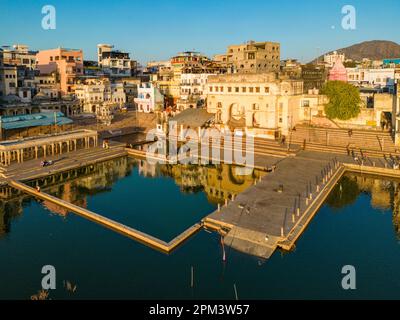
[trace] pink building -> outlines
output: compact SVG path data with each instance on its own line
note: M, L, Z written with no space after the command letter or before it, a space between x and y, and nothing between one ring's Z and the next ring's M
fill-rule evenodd
M59 79L61 94L64 95L72 92L76 81L75 81L77 77L83 75L83 54L82 50L76 50L61 48L39 51L36 56L37 64L37 68L40 72L40 74L49 74L54 71L57 71Z
M342 81L347 82L347 71L342 62L340 59L337 59L332 69L330 70L328 79L330 80L328 81Z

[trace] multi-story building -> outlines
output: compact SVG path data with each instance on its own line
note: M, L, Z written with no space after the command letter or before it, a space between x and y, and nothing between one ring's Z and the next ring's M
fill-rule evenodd
M395 81L396 69L390 68L365 69L363 68L347 68L348 81L354 85L362 87L380 88L385 89L389 92L393 94L395 87Z
M301 67L302 71L301 72L301 79L302 79L304 83L303 87L304 93L308 93L310 91L308 90L313 90L315 89L320 90L326 82L328 73L327 74L327 69L322 65L306 64Z
M151 74L156 74L163 68L170 68L172 67L170 59L165 61L154 61L148 62L145 69L144 68L144 73Z
M41 74L49 74L55 71L58 75L58 82L59 80L61 94L65 95L73 93L78 77L83 76L83 54L82 50L60 48L55 49L39 51L36 56L37 62L37 68Z
M397 59L383 59L382 63L385 67L396 68L396 67L400 67L400 58L395 58Z
M138 97L138 86L139 88L141 82L140 79L139 79L132 77L128 77L126 78L122 78L118 80L119 82L123 84L124 90L126 97L126 104L129 106L134 106L134 99Z
M136 73L137 66L137 62L130 59L129 53L118 51L120 50L114 50L114 45L104 44L100 44L97 46L98 58L98 64L100 68L102 68L103 72L108 75L114 77L128 77Z
M288 59L286 60L282 60L280 64L280 76L282 77L286 77L290 79L300 79L302 74L302 68L301 63L300 63L295 59Z
M396 83L395 89L396 87L395 94L395 100L393 113L392 120L392 125L394 129L395 135L395 141L396 145L400 145L400 81Z
M38 93L43 93L41 94L51 99L55 99L60 98L60 85L57 78L57 72L55 71L49 74L44 74L36 75L34 79L34 85Z
M204 107L206 96L207 88L207 84L209 76L218 74L222 71L218 68L206 67L190 67L183 69L181 76L180 93L180 97L177 103L177 108L180 112L188 108Z
M30 51L28 45L16 44L11 47L9 46L2 46L3 53L4 59L4 64L8 65L23 66L31 70L34 70L36 66L36 57L37 51Z
M18 95L18 84L17 67L15 66L8 66L3 64L3 65L0 69L0 96L3 95L3 96L12 95Z
M231 73L256 73L275 72L279 72L280 66L280 44L276 42L260 42L250 41L245 44L239 45L233 45L229 46L225 55L218 55L214 57L214 60L226 65Z
M135 103L137 104L137 110L140 112L149 113L157 111L162 111L164 108L164 97L160 90L151 83L142 83L138 88L138 98L135 99Z
M345 55L337 52L338 51L334 51L331 53L327 53L329 54L324 55L324 64L328 67L333 67L337 60L341 61L341 63L344 63L345 61Z
M172 67L162 67L158 72L158 73L151 76L151 82L155 84L163 95L165 100L166 107L172 107L176 106L177 102L180 97L180 79L178 82L174 77L174 72Z
M293 127L300 119L300 114L299 110L303 96L303 82L300 80L284 80L277 78L276 73L264 73L262 74L236 74L211 76L208 78L207 95L207 112L215 114L215 122L218 128L224 131L228 129L232 131L238 129L246 132L246 134L274 139L281 134L286 135L291 127Z
M4 89L5 83L4 77L3 64L3 51L0 47L0 97L4 95L5 87Z
M126 95L125 95L123 83L112 83L109 79L103 78L105 79L89 79L82 83L76 85L75 92L76 97L79 99L85 113L98 113L101 106L106 105L112 105L115 109L120 108L126 103Z

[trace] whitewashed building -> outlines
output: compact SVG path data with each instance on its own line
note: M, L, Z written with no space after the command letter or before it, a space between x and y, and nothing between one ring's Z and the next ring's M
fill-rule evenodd
M149 113L156 111L161 111L164 107L164 97L160 90L151 83L142 83L138 88L138 97L134 99L137 106L137 110L140 112Z
M395 69L391 68L378 68L374 69L354 68L347 68L347 74L348 82L356 86L370 87L373 88L387 88L390 93L394 93L395 81Z
M114 50L114 45L104 44L100 44L97 46L98 56L98 61L99 67L101 67L104 73L110 76L117 77L126 77L131 76L132 72L133 62L130 58L129 53L118 51L120 50Z
M342 62L343 64L345 61L345 55L343 54L341 54L336 51L333 52L325 55L324 56L324 61L325 65L329 67L333 67L334 65L338 60Z

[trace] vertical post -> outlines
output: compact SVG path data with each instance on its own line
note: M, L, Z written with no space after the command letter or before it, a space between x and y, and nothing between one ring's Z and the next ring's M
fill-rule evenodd
M195 267L191 266L191 288L195 287L194 286L194 268Z
M236 284L234 284L234 289L236 302L237 301L239 300L237 291Z

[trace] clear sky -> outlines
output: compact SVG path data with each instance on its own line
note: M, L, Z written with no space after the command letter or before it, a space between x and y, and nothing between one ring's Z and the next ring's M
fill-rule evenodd
M195 49L209 56L219 53L224 53L228 44L239 44L248 40L281 42L281 58L296 58L304 62L311 60L318 54L367 40L389 40L400 43L400 0L272 0L140 0L0 0L0 45L22 43L36 50L58 47L80 48L84 50L85 59L96 60L96 44L101 43L112 43L118 49L130 52L132 57L143 63L152 60L166 59L182 51ZM357 25L355 30L344 30L341 26L342 17L341 8L348 3L356 8ZM41 26L42 15L41 8L48 4L56 7L56 30L43 30Z

